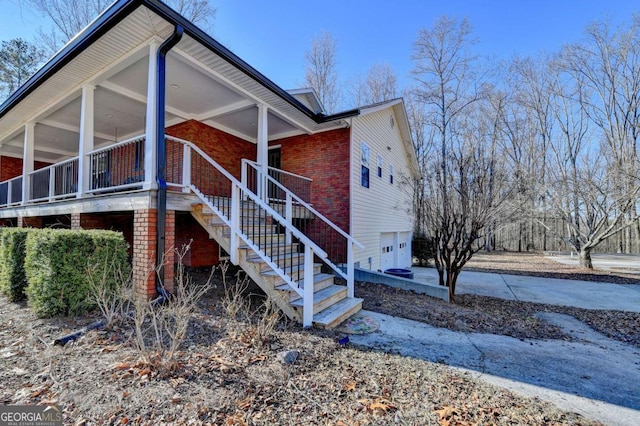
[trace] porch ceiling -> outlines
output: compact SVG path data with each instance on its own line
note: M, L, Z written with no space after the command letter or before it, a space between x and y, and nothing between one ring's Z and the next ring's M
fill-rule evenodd
M38 87L0 119L0 154L15 156L22 156L25 123L36 122L35 145L37 161L56 162L77 155L81 115L81 89L83 85L95 86L94 119L95 141L96 148L139 135L144 133L146 117L147 74L149 58L148 44L152 41L158 43L167 38L172 28L170 23L141 6ZM308 133L342 125L342 123L324 123L319 125L286 101L186 34L180 43L169 53L167 62L166 123L172 125L190 119L198 120L249 141L256 142L258 113L256 104L263 103L269 106L268 125L269 139L277 139L295 134Z

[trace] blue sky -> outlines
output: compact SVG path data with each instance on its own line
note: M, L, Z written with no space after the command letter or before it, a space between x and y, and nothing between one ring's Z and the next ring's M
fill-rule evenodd
M476 47L479 54L507 58L515 54L533 55L541 51L557 51L563 44L580 40L585 26L595 20L610 19L614 24L629 20L633 12L640 12L640 2L629 0L437 0L410 1L406 0L385 1L373 0L325 0L318 2L295 0L212 0L218 11L213 31L214 37L276 83L286 89L298 87L304 83L304 56L314 36L323 30L330 32L338 41L338 67L341 80L345 83L358 75L364 75L373 64L386 62L396 71L402 84L408 85L411 79L408 75L412 67L411 59L412 45L420 28L428 27L441 15L469 18L479 42ZM31 40L36 28L43 22L31 12L19 9L17 0L0 0L0 41L20 37Z

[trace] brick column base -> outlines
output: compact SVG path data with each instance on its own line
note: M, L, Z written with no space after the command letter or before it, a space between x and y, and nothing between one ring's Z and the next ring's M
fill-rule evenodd
M80 223L81 223L80 218L80 213L71 213L71 229L73 230L77 230L82 229Z
M156 269L155 271L158 214L156 209L134 210L133 251L133 278L137 295L148 299L153 298L157 295L155 284L156 280ZM167 291L173 292L174 265L175 223L175 212L168 211L166 217L164 268L164 286Z

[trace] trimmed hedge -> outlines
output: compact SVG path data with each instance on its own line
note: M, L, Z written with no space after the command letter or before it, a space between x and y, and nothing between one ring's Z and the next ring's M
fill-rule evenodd
M80 314L94 307L88 277L88 273L90 265L106 265L121 270L127 277L129 267L127 253L128 246L121 233L110 231L94 230L88 231L74 230L42 229L29 233L26 240L26 252L24 268L28 283L25 290L30 308L40 317L48 317L60 314L65 315L73 315ZM119 285L118 278L115 273L110 275L104 285L114 288Z
M27 281L24 269L25 251L25 242L30 229L26 228L0 228L0 292L6 295L12 301L18 301L24 299L25 295L24 291L27 285Z

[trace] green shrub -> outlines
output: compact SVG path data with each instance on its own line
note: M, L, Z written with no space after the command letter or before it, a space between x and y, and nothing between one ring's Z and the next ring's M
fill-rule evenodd
M91 295L91 288L88 277L90 265L119 265L120 271L128 270L127 255L127 244L121 234L111 231L80 231L49 229L44 229L28 233L26 241L25 271L28 283L25 291L30 307L40 317L47 317L59 314L68 315L80 314L94 307L94 299ZM115 274L112 279L105 280L104 285L115 287L120 283Z
M0 292L6 295L12 301L18 301L25 298L24 290L27 285L27 281L24 270L25 250L25 241L30 229L24 228L0 228Z

